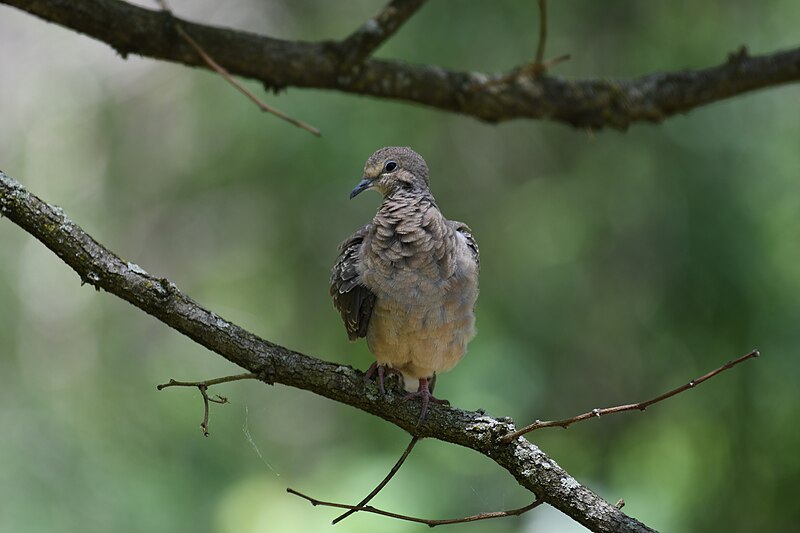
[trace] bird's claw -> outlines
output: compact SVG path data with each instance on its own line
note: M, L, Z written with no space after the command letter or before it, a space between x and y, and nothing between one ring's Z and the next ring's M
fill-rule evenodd
M416 425L419 426L424 422L427 414L429 405L431 402L442 405L450 405L449 400L440 399L433 396L428 384L428 380L424 378L420 378L418 391L409 393L400 400L404 402L413 398L420 398L422 406L421 409L420 417Z
M377 380L380 392L382 397L385 397L385 387L384 383L387 367L374 361L365 373L365 384L377 376ZM389 366L388 371L389 375L393 373L398 374L400 373Z

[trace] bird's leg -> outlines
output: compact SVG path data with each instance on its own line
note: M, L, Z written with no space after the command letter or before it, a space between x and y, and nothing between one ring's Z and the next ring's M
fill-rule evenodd
M420 417L417 423L417 427L422 424L427 414L429 403L431 402L439 404L449 405L449 401L436 398L432 395L432 389L435 384L435 375L430 381L426 378L419 378L419 387L417 392L409 393L401 400L406 401L412 398L420 398L422 405Z
M384 382L386 371L386 365L377 363L377 360L369 367L365 374L365 383L374 378L376 374L380 392L382 396L385 396L385 389ZM389 367L387 372L391 373L400 374L396 369Z

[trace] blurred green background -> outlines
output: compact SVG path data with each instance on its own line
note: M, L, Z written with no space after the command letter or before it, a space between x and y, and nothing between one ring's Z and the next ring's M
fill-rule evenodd
M518 121L494 126L420 107L320 91L294 89L266 101L324 131L321 140L263 113L212 73L134 57L122 60L106 45L0 5L0 167L48 202L57 204L101 243L158 276L166 276L203 305L268 339L317 357L365 368L372 361L363 341L350 345L326 291L338 243L373 215L378 196L346 200L370 152L386 144L411 145L428 159L434 193L447 217L469 222L481 245L482 267L477 336L459 367L439 380L438 392L457 406L526 421L569 416L592 408L647 399L757 347L764 356L650 410L532 434L530 438L583 483L651 526L664 531L789 531L798 528L800 279L800 86L787 86L716 103L660 124L591 134L548 122ZM383 476L407 443L404 432L369 415L298 390L247 382L216 387L232 404L212 407L210 439L198 431L203 408L196 390L154 389L167 379L208 379L239 370L115 297L80 286L78 277L41 244L5 220L0 236L0 530L29 532L202 531L206 532L327 531L335 510L314 507L284 492L287 485L325 499L356 502ZM800 5L794 0L573 2L551 2L548 55L573 54L555 73L571 77L621 77L718 64L743 43L758 54L799 45ZM534 57L537 21L535 1L454 0L427 4L377 55L464 69L501 72ZM474 452L425 440L374 504L389 510L427 517L453 517L526 504L531 498L507 473ZM190 19L293 39L342 38L378 9L383 1L172 1L173 10ZM540 508L522 517L450 527L449 531L570 532L584 528L552 509ZM336 527L341 531L424 531L427 527L358 514Z

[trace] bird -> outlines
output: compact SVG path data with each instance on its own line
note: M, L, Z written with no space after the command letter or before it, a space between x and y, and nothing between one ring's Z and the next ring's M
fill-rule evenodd
M364 337L376 360L368 369L365 379L377 378L381 395L385 398L384 377L387 372L400 374L407 394L402 401L417 398L422 402L418 426L425 420L430 403L449 403L433 396L436 374L452 369L465 355L468 342L476 335L474 311L478 294L479 248L470 228L464 223L445 219L430 190L428 166L423 158L411 148L391 146L376 150L365 163L362 179L350 193L350 200L367 190L380 192L382 199L374 218L347 238L339 247L339 255L332 269L330 293L351 341Z

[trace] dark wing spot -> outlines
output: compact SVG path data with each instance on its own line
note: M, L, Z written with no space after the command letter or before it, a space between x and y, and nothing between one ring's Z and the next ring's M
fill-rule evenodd
M330 292L335 307L340 313L350 340L366 336L368 326L375 300L375 295L364 285L358 272L358 265L361 246L368 229L368 225L363 227L346 240L340 247L340 255L332 270Z

